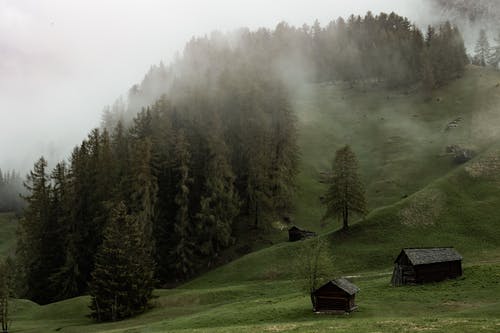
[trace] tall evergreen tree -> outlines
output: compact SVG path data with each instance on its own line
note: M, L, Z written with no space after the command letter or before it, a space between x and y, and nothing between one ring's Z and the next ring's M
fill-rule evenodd
M347 230L349 226L349 221L350 213L353 212L364 215L367 210L364 189L358 173L358 163L355 155L349 146L345 146L337 151L332 167L331 174L328 180L329 187L324 197L323 203L327 206L323 219L332 218L341 216L343 223L343 229Z
M196 216L197 224L197 232L199 239L197 248L201 252L202 256L209 258L208 267L213 263L211 258L219 256L219 251L231 245L232 239L232 229L234 220L239 212L239 199L234 186L234 175L229 164L227 147L221 137L220 127L215 115L212 121L211 131L207 134L208 138L208 156L205 162L204 181L204 190L200 202L200 210Z
M89 286L91 297L91 316L98 321L114 321L130 317L146 310L152 296L154 271L153 262L147 247L141 223L133 216L128 214L125 204L121 202L113 210L104 232L104 240L96 256L95 268L92 274L92 279Z
M500 61L500 30L497 35L498 36L494 38L494 40L496 44L492 47L492 51L490 55L489 63L493 68L498 69L499 69Z
M49 276L51 269L49 265L51 253L47 252L47 240L46 236L49 229L51 216L50 211L50 195L51 187L49 177L47 173L47 161L42 157L35 164L33 170L29 173L25 185L29 193L25 198L28 204L24 217L20 222L18 232L19 232L18 239L17 256L22 263L24 269L23 273L27 290L25 296L39 303L45 303L49 301L46 289L49 284Z
M431 43L434 38L435 34L435 29L433 26L429 25L427 29L427 31L425 37L425 42L428 48L429 46L430 48Z
M192 182L189 169L190 156L189 145L187 141L183 130L182 129L177 132L175 145L176 167L175 167L178 180L176 190L175 203L177 207L177 213L175 219L173 231L175 238L175 246L173 250L174 265L177 277L177 280L181 281L186 279L192 275L194 263L193 258L194 239L192 239L193 229L189 208L189 202L190 186Z
M430 52L427 47L423 52L422 56L423 60L422 65L423 66L422 71L422 80L423 92L426 100L430 100L432 97L432 93L436 85L436 83L432 63L430 57Z
M158 186L152 170L152 144L150 138L144 138L136 142L133 150L134 154L132 161L133 177L132 182L133 191L131 201L131 210L143 227L143 231L148 244L153 251L153 224L156 218L157 200Z
M50 196L50 223L46 229L42 248L45 253L48 269L48 273L50 284L46 286L47 299L51 301L67 298L60 288L67 282L61 280L56 277L65 263L65 259L66 241L69 236L67 228L70 219L69 196L67 195L68 187L67 178L68 174L66 164L62 162L57 164L52 172L50 177L52 185ZM73 294L69 297L77 295Z
M486 32L486 30L482 29L480 31L480 35L475 47L474 64L478 65L479 66L485 66L488 64L490 57L490 46Z
M295 190L295 184L293 180L298 172L299 150L297 143L297 138L296 119L289 103L289 99L283 87L277 84L274 100L274 108L271 123L271 141L270 174L271 190L274 209L278 212L290 210L292 206L292 201Z

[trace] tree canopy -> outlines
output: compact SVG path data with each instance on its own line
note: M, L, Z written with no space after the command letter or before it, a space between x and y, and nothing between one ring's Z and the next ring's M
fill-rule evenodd
M347 145L337 151L335 157L332 167L331 173L327 181L329 187L324 197L323 202L326 206L326 210L323 219L342 217L344 231L349 228L349 217L352 212L363 215L367 212L364 188L358 173L358 162L356 157L350 147Z

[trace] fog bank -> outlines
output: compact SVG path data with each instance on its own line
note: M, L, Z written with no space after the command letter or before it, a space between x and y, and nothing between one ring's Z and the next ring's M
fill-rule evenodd
M228 0L202 1L191 0L180 2L153 0L142 1L118 0L101 1L27 0L3 0L0 5L0 167L4 169L15 168L25 172L39 156L44 155L53 163L68 156L73 146L81 141L91 128L99 125L102 108L127 92L128 88L141 80L150 66L161 61L169 63L192 36L203 36L214 30L229 31L244 26L254 29L262 26L271 28L282 20L298 27L304 23L312 24L316 18L323 24L340 16L346 17L352 14L364 14L370 10L375 13L394 11L424 25L434 21L430 10L419 0L398 1L394 0L310 1L232 1Z

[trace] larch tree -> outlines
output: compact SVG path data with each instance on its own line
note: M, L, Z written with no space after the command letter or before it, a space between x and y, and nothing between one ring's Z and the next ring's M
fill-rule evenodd
M365 196L364 188L358 172L358 162L354 153L348 145L347 145L337 151L332 167L331 173L327 180L329 187L322 201L326 206L326 210L323 219L342 217L343 229L347 230L349 226L349 219L352 212L365 215L367 211L367 206Z

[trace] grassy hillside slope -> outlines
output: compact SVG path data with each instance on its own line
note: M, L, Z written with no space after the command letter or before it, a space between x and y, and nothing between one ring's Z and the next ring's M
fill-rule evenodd
M334 262L333 276L350 276L361 289L358 299L359 311L345 316L324 316L311 313L310 299L299 290L295 275L296 255L305 242L283 243L252 253L202 276L177 289L156 291L155 308L136 318L116 323L94 324L86 316L89 297L82 297L44 306L21 300L15 302L13 332L275 332L363 332L497 332L500 327L500 228L498 215L500 204L500 146L492 145L498 138L496 128L500 128L500 89L498 73L470 68L464 78L437 92L432 101L425 103L419 95L412 92L388 92L376 87L358 87L354 89L333 85L303 87L295 103L300 122L300 143L303 155L295 220L298 225L316 230L329 239ZM348 232L335 232L336 224L320 222L322 210L318 199L325 187L317 182L319 172L327 169L336 149L348 142L358 154L367 189L370 207L375 208L365 219L354 224ZM389 284L393 260L402 247L454 245L464 256L464 276L457 280L422 286L392 288ZM447 144L461 144L475 147L481 154L467 164L457 167L443 152ZM458 117L462 117L459 127L445 132L446 124Z
M336 150L345 144L350 144L360 160L361 173L366 184L369 207L374 208L398 202L402 197L413 193L452 170L455 166L444 152L447 145L456 144L472 147L480 152L498 139L500 126L500 113L497 108L500 103L500 75L496 72L470 67L463 78L436 92L431 101L425 101L420 94L410 91L388 91L377 86L361 85L352 89L343 85L309 85L299 90L294 105L299 117L302 160L301 172L298 179L299 191L295 221L299 225L318 231L329 231L339 226L335 222L321 223L323 208L319 204L319 197L326 188L317 182L320 172L328 170ZM457 128L445 131L447 124L459 117L463 118Z

